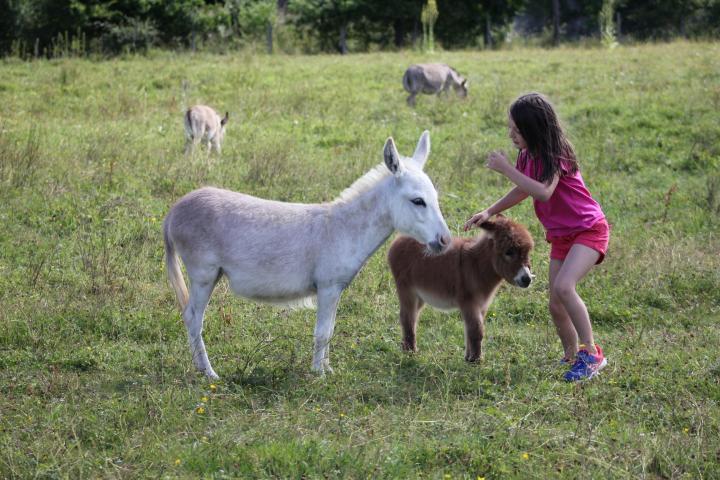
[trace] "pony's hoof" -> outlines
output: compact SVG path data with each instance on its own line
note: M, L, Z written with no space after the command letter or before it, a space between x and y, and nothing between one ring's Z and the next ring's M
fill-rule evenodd
M481 357L482 356L478 354L475 354L471 355L466 355L465 357L465 361L469 363L476 363L480 361Z
M203 371L203 372L209 379L216 380L220 378L217 374L212 368L209 368Z
M402 350L405 352L413 353L417 353L418 350L416 345L404 341L402 344Z

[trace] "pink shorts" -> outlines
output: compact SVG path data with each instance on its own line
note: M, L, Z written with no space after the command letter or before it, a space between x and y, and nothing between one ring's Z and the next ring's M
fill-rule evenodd
M551 245L550 259L564 260L567 256L571 248L575 244L582 244L600 253L600 255L596 263L599 264L603 261L607 251L609 241L610 227L605 218L603 218L588 229L568 235L562 236L551 237L546 234L546 239Z

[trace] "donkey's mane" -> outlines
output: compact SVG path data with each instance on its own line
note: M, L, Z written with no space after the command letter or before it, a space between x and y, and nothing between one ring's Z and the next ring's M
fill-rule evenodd
M382 180L390 175L390 172L384 163L380 163L355 181L336 198L333 203L345 202L349 202L361 195L363 193L368 191L378 184Z
M466 80L466 78L458 71L453 67L447 64L443 64L446 66L458 77L461 79Z

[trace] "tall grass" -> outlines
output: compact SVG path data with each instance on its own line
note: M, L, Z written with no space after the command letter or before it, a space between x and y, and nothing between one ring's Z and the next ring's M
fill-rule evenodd
M443 478L718 478L720 443L720 365L718 359L720 296L718 141L720 134L714 93L720 81L720 47L715 43L677 43L614 48L571 48L425 54L410 52L341 56L178 55L163 52L102 62L73 59L0 64L0 100L3 104L0 155L0 478L56 477ZM527 292L504 286L488 314L484 358L477 366L463 362L463 331L458 315L424 310L419 325L419 354L401 353L397 300L385 260L386 244L372 257L341 299L332 355L336 374L320 380L309 373L314 311L285 311L235 298L221 281L208 308L205 333L209 354L222 380L212 385L193 371L184 327L165 279L160 222L173 202L192 189L209 184L294 203L329 201L380 160L384 140L393 135L401 153L411 154L421 130L431 130L432 150L427 168L440 193L441 206L450 227L458 235L466 218L506 192L511 184L483 167L487 151L508 148L505 108L518 94L533 90L545 92L554 101L578 152L583 176L613 225L609 256L579 287L610 363L598 378L586 384L565 385L557 360L563 355L546 308L548 246L528 201L507 213L528 226L538 243L532 260L537 280ZM415 110L406 107L400 79L407 63L444 60L470 79L469 99L421 97ZM222 157L183 156L182 109L201 102L231 113Z

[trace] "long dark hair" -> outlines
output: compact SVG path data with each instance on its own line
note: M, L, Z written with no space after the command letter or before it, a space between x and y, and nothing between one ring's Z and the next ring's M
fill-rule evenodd
M557 173L564 174L574 174L579 169L573 147L563 131L561 124L550 101L543 95L539 93L528 93L515 100L510 107L509 113L520 134L526 142L529 153L540 162L542 168L537 180L544 183L552 179Z

